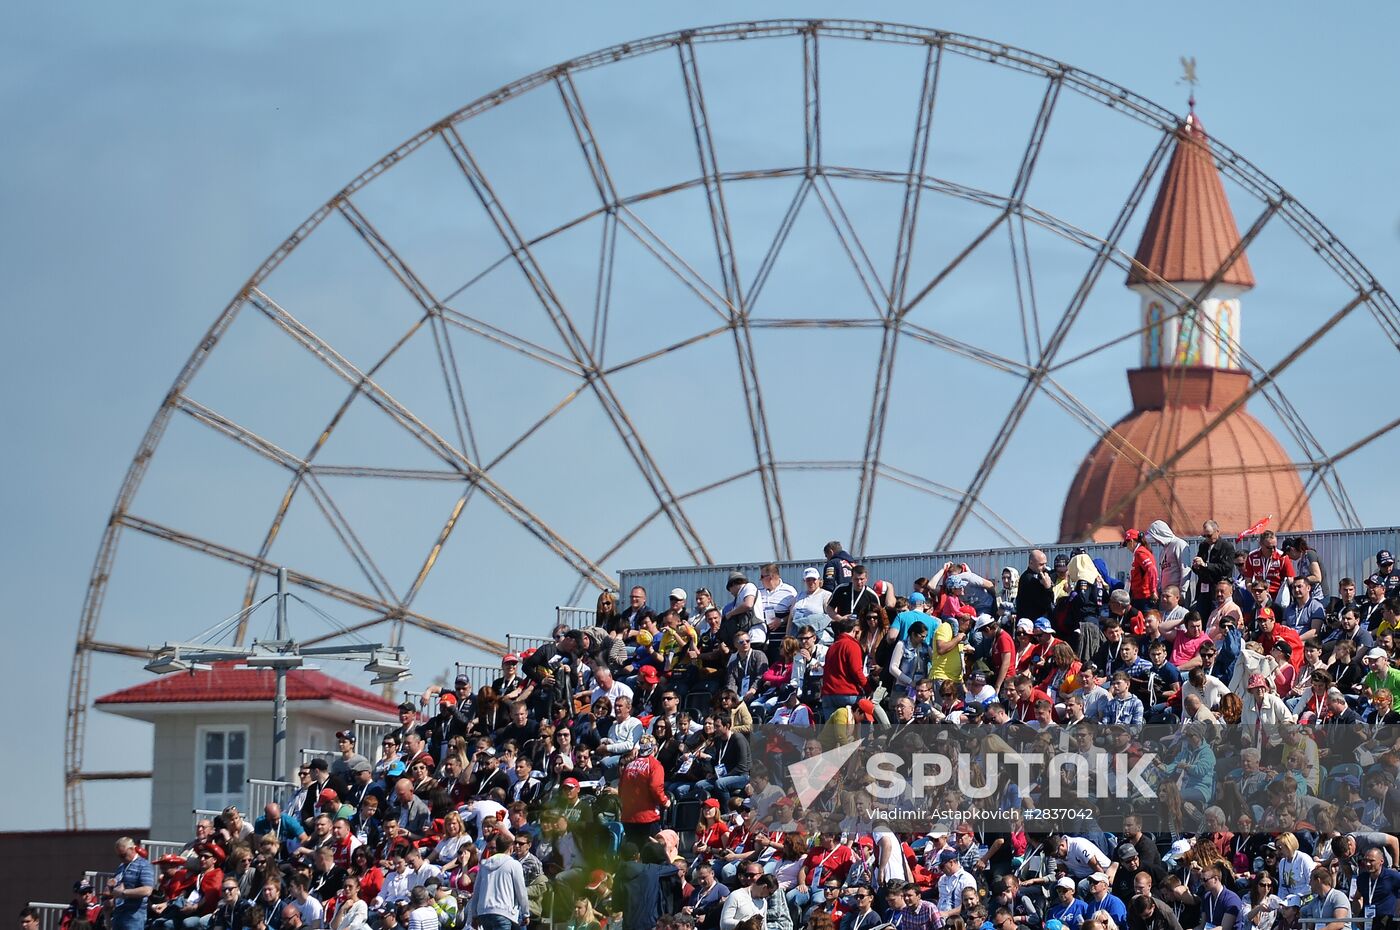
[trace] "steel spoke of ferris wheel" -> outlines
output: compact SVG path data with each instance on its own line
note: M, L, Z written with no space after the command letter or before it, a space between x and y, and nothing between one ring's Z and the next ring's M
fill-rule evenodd
M774 266L778 257L786 243L802 207L813 188L813 182L808 178L804 178L799 184L774 237L749 286L749 291L745 298L745 305L751 313Z
M710 562L710 556L639 433L616 395L599 369L595 358L507 212L455 127L444 124L439 132L455 161L485 210L507 249L511 251L518 266L575 361L586 370L588 382L624 445L667 515L683 544L697 564Z
M554 80L582 155L602 204L603 226L598 279L595 292L594 321L592 337L593 354L602 368L602 352L605 347L608 311L611 299L617 230L620 226L721 319L728 323L730 316L724 296L628 206L623 205L580 96L570 74L562 70Z
M368 370L361 381L352 383L350 390L325 427L318 435L311 448L302 460L311 464L323 449L364 387L430 319L427 313L405 331ZM279 501L278 508L255 557L261 560L267 559L294 499L303 482L303 474L296 473ZM249 607L256 598L257 585L263 574L252 570L245 586L243 606ZM238 628L234 642L242 644L247 634L246 619ZM240 305L251 303L246 292L240 299Z
M1041 353L1038 362L1022 387L983 460L938 541L937 550L949 549L966 519L973 503L978 500L991 475L1065 339L1123 236L1132 217L1148 189L1151 181L1174 139L1174 133L1164 132L1130 193L1122 206L1113 226L1098 248L1079 285Z
M406 605L394 594L392 586L329 492L312 471L308 463L236 422L182 394L178 400L179 409L196 421L237 442L244 447L282 466L303 479L303 485L339 540L377 595L383 600L401 607ZM247 625L241 621L240 627Z
M998 211L990 223L961 250L957 255L911 298L904 304L899 313L901 321L931 293L979 247L989 238L1002 223L1006 222L1010 214L1010 208L1006 207Z
M806 176L809 180L823 163L821 144L821 104L818 32L814 23L802 31L803 69L804 132L804 161L807 172Z
M1023 377L1027 376L1031 370L1027 364L1000 355L951 337L930 328L904 320L899 325L902 334L912 339L943 350L999 371Z
M1154 469L1145 473L1134 487L1115 502L1088 530L1089 534L1113 520L1125 510L1156 480L1169 472L1171 468L1208 436L1211 432L1243 406L1253 396L1272 383L1316 342L1353 312L1357 307L1371 299L1373 291L1361 291L1296 345L1288 354L1260 377L1254 380L1241 396L1226 406L1191 437L1179 445L1176 450Z
M879 467L882 477L910 488L950 502L956 502L961 491L930 479L892 466L886 463L880 463ZM1019 532L1012 524L998 513L985 505L980 505L972 512L974 517L1008 546L1032 546L1033 542Z
M1062 75L1055 75L1050 78L1038 112L1011 191L1010 199L1014 209L1019 210L1019 206L1024 200L1043 146L1044 139L1063 83Z
M868 297L875 313L884 316L889 295L843 205L826 169L822 168L817 177L813 188L835 235Z
M488 652L499 652L504 649L504 644L417 613L403 609L360 592L354 591L292 569L287 572L291 583L351 606L381 615L377 622L401 617L414 625ZM271 576L277 573L279 566L257 557L132 514L124 514L117 519L125 527L197 552Z
M618 551L661 515L661 511L658 507L645 517L596 560L600 564L605 564L613 558ZM681 494L680 499L687 500L715 489L749 477L755 474L758 470L755 466L709 483ZM580 578L576 584L570 597L570 603L576 603L587 587L587 580Z
M1007 228L1018 312L1021 325L1024 356L1028 365L1039 355L1043 348L1028 241L1026 236L1024 216L1019 212L1008 222Z
M441 309L442 319L447 323L479 336L521 355L580 378L584 377L584 370L572 360L549 349L473 317L451 306L443 305Z
M464 451L475 460L481 459L472 427L470 414L450 338L442 319L442 305L426 285L347 196L342 196L336 204L340 213L425 313L429 314L434 343L459 442Z
M855 503L851 536L855 552L864 552L867 544L889 404L890 391L897 357L901 316L915 241L918 216L936 103L942 56L942 44L931 43L928 48L919 102L916 109L909 162L886 305L880 309L885 325L874 371L869 422L864 447Z
M448 396L451 411L461 447L473 461L481 461L453 345L443 317L442 304L426 285L348 198L343 196L338 205L341 213L425 312L430 315L433 339ZM477 486L477 481L467 481L465 489L449 513L403 598L403 605L411 604L418 594ZM394 624L394 635L401 637L403 627L401 621Z
M730 309L737 359L773 550L778 559L789 558L790 541L774 459L757 364L728 213L694 47L689 40L682 40L677 47L709 212L714 241L725 297Z
M491 478L462 452L428 426L308 328L259 289L252 288L247 297L249 304L263 313L334 372L352 385L357 385L364 396L382 410L431 452L461 472L464 479L476 481L481 491L525 529L581 574L589 576L602 583L612 582L607 574Z

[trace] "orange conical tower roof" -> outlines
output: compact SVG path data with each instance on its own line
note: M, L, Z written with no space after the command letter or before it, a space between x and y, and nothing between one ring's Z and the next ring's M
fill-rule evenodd
M1143 268L1170 282L1207 282L1241 239L1219 175L1205 141L1207 137L1199 120L1192 111L1177 134L1177 141L1135 255L1136 265L1128 272L1127 285L1143 284L1152 278ZM1247 257L1243 253L1223 277L1220 283L1252 288L1255 282Z

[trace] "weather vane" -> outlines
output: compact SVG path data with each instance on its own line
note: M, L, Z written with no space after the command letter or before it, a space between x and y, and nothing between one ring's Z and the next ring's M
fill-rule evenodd
M1180 61L1183 71L1178 83L1186 83L1190 88L1188 99L1188 107L1193 113L1195 102L1194 89L1198 82L1196 67L1197 62L1195 56L1180 56Z

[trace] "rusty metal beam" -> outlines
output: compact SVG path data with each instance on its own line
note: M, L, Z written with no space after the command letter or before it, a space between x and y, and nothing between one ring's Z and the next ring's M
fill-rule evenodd
M393 398L387 392L262 291L255 288L248 295L249 303L269 318L335 373L352 385L435 455L461 472L463 478L476 480L480 490L525 529L578 572L606 584L613 579L491 478L482 469Z
M366 594L352 590L295 570L288 570L288 580L292 583L346 604L381 615L376 623L388 619L401 619L449 638L488 652L502 652L505 644L385 602ZM257 557L132 514L124 514L119 521L125 527L206 555L271 576L275 575L280 567Z
M921 179L925 176L942 61L942 45L931 41L927 52L920 96L915 113L908 172L905 184L887 300L879 312L886 322L873 374L871 409L858 481L851 536L854 551L863 553L866 549L888 411L890 391L897 357L899 328L912 258L922 191Z
M486 211L491 221L574 360L588 373L588 381L627 451L642 473L644 479L662 506L683 544L698 565L712 560L638 431L598 367L597 362L538 263L462 138L452 125L440 126L440 134L451 155ZM599 570L599 577L607 576Z
M89 640L81 641L78 646L94 653L121 656L138 659L148 660L152 658L154 654L149 648L95 640Z
M693 45L683 39L677 47L708 207L715 249L735 343L739 371L771 540L776 558L789 558L790 540L774 460L771 440L744 295L701 79Z

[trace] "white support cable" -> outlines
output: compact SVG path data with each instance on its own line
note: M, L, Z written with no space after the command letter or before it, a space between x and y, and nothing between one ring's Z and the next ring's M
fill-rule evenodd
M334 630L341 634L351 637L355 643L367 645L371 642L314 604L289 591L288 596L309 609Z

